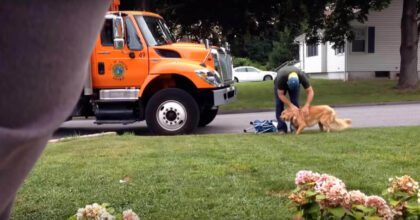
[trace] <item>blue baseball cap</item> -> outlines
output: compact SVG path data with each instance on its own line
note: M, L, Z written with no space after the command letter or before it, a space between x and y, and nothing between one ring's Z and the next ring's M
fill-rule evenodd
M289 72L287 84L289 89L292 90L298 89L300 84L299 82L299 78L296 72L291 72L290 74Z

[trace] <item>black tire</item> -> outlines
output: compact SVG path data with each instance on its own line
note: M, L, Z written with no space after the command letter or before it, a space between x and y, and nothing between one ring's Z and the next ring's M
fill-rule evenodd
M264 76L263 80L266 81L272 80L273 79L272 76L268 75Z
M200 114L198 105L193 97L188 93L183 90L175 88L168 88L160 91L151 97L146 107L145 113L147 126L153 134L162 135L172 135L187 134L192 132L197 128Z
M212 122L215 118L218 112L218 106L216 109L206 108L202 110L200 114L200 118L198 126L201 127L203 127L207 125Z
M234 80L235 83L238 83L239 81L237 77L235 77Z

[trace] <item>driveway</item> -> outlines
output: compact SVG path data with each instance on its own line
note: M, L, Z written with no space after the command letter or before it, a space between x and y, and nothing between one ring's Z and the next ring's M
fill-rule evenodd
M340 118L349 118L353 120L353 127L383 127L406 126L416 126L420 125L420 104L414 104L383 105L365 106L339 107L334 108ZM266 111L268 112L245 113L223 114L219 114L213 122L204 128L199 128L195 134L241 133L243 133L244 128L250 127L249 122L257 119L262 120L274 119L274 111ZM89 134L107 131L116 131L121 133L126 132L134 132L139 135L149 135L145 122L141 122L128 125L112 124L114 125L95 125L91 119L86 120L75 120L63 123L59 130L55 132L54 137L62 137L67 136Z

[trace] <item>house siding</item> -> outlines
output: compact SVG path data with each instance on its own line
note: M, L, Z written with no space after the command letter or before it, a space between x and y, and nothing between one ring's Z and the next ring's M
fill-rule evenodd
M337 54L335 54L335 49L333 49L332 44L333 43L326 43L327 49L327 66L328 78L331 79L339 79L344 80L345 78L345 53Z
M299 36L297 39L300 43L300 54L301 68L312 76L319 78L338 79L348 80L367 79L375 78L375 71L389 71L391 79L395 79L400 70L400 56L401 32L400 30L403 5L403 1L391 1L390 6L382 11L371 11L366 22L362 24L356 21L351 22L351 25L356 28L365 28L368 37L368 27L374 27L375 33L375 39L370 41L374 43L374 48L370 47L370 53L368 53L368 45L369 39L366 37L365 52L356 53L352 51L352 46L351 42L346 42L345 53L336 55L331 43L326 43L325 50L319 48L319 56L315 57L306 57L306 45L304 42L304 35ZM418 69L420 72L420 59L418 59ZM417 54L420 58L420 49Z
M307 44L305 43L301 46L301 50L303 45L303 51L302 55L305 57L301 57L301 60L304 60L304 64L302 68L305 72L309 72L313 73L314 72L318 73L322 72L322 59L324 51L321 44L319 45L318 46L318 55L309 57L307 55Z
M382 11L376 12L371 12L368 17L369 19L363 24L356 22L352 22L352 25L356 27L375 27L375 49L374 53L367 53L367 48L365 53L353 53L351 50L351 43L348 44L347 49L349 50L348 57L348 71L351 72L369 72L373 72L373 73L367 74L371 76L375 71L381 71L400 72L400 54L401 34L400 30L403 2L404 1L391 1L391 5Z

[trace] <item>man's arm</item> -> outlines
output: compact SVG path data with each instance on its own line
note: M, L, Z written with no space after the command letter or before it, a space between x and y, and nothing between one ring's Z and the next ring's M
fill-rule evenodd
M314 92L312 86L311 86L306 89L307 93L307 99L305 104L302 109L302 110L304 114L308 114L309 112L309 108L313 99L314 95Z
M299 109L288 99L287 98L284 94L284 90L277 89L278 96L280 100L284 103L290 108L294 111L298 111Z

